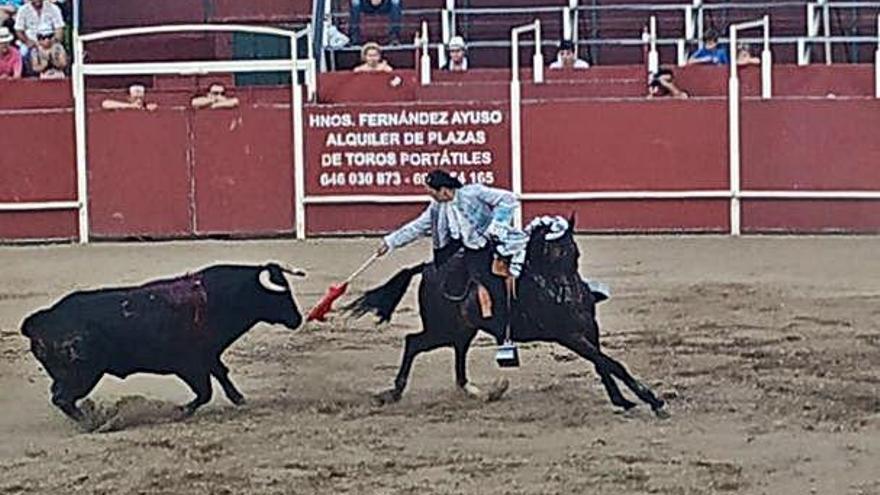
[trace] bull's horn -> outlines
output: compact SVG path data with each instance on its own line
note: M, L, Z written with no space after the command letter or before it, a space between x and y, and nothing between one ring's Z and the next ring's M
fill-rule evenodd
M262 287L269 291L283 293L287 292L287 288L278 284L271 280L271 272L267 269L263 269L259 274L259 281Z
M281 265L282 272L286 273L292 276L303 277L307 276L305 270L298 268L293 267L286 265Z

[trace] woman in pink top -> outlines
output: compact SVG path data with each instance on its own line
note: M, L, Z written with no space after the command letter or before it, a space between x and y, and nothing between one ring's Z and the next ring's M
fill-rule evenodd
M15 48L10 45L14 38L8 28L4 27L0 27L0 79L20 79L22 72L22 59L20 54Z

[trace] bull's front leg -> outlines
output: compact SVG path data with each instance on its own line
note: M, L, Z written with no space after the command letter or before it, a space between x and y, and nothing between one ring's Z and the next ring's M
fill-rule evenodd
M218 355L215 363L211 366L211 373L218 381L222 387L227 398L235 405L242 405L245 403L245 399L242 394L231 381L228 376L229 369L222 363Z

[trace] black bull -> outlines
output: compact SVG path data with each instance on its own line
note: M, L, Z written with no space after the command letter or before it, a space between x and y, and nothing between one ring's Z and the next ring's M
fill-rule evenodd
M664 416L664 401L657 398L651 390L632 376L623 364L603 352L599 342L599 328L595 316L596 294L592 293L577 272L579 251L572 234L573 222L571 218L569 230L560 238L552 241L545 240L546 228L539 227L531 235L527 249L527 260L518 282L518 294L510 309L510 326L513 340L521 342L542 341L558 343L593 363L611 401L614 405L627 409L634 407L634 403L623 396L615 380L620 380L660 416ZM469 394L482 395L477 388L469 384L466 372L467 352L482 323L476 288L472 283L465 298L450 298L444 292L444 280L450 277L454 263L446 262L438 267L427 263L403 270L384 285L368 292L347 308L357 317L370 312L376 313L382 321L389 321L414 275L423 274L418 293L422 332L406 335L402 361L393 387L377 395L378 402L387 403L399 400L406 386L414 358L421 353L442 347L453 347L455 354L455 372L457 385Z
M243 404L244 398L228 377L228 370L221 360L223 351L258 322L283 325L295 330L303 320L284 274L303 275L274 263L259 266L216 265L180 278L156 281L140 286L76 292L66 296L50 308L37 311L22 322L22 333L31 340L31 350L52 378L52 402L74 420L83 421L83 414L75 403L87 395L105 373L122 378L138 372L178 375L197 396L182 409L188 415L210 400L212 393L210 377L214 375L233 404Z

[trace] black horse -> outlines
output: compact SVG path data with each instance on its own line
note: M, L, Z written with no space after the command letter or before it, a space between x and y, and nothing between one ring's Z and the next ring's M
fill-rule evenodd
M659 416L664 416L664 401L657 398L649 388L634 378L620 362L602 352L599 341L599 330L595 315L595 307L599 294L593 293L578 273L579 250L573 236L574 223L572 218L565 234L554 240L546 240L547 227L537 227L532 231L527 247L526 262L517 283L517 295L510 307L510 328L512 339L518 342L544 341L558 343L593 363L613 405L629 410L636 404L623 396L615 380L619 379ZM468 394L486 397L477 388L467 382L466 356L472 341L480 327L481 316L476 286L471 284L464 298L451 298L445 293L445 280L453 275L453 261L438 265L425 263L400 271L386 284L368 292L345 308L358 318L369 312L377 314L382 322L388 321L415 275L424 275L419 287L420 314L423 331L406 336L402 362L393 387L377 395L376 399L382 404L398 401L405 389L413 361L418 354L438 348L452 346L455 352L455 369L457 385Z

